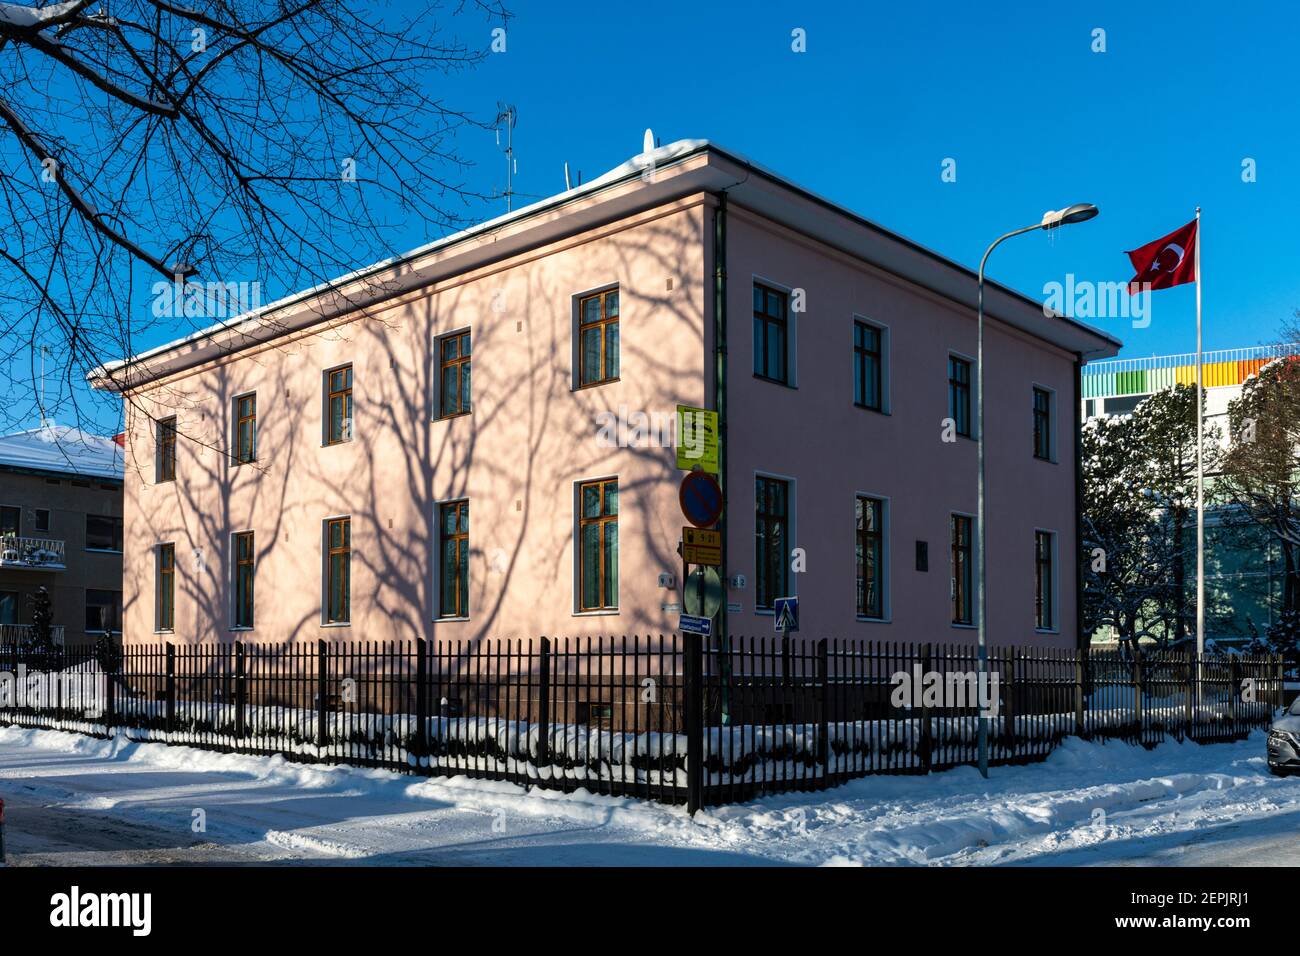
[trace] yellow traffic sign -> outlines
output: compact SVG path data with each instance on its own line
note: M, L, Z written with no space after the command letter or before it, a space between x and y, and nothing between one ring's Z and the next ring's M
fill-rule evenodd
M718 453L718 416L716 411L679 404L677 408L677 441L676 452L678 469L689 471L698 468L713 474L719 474Z
M721 531L709 530L685 526L682 530L683 559L686 564L703 565L716 567L721 565Z

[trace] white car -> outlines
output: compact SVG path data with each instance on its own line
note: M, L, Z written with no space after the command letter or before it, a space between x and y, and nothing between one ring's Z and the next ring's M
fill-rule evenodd
M1273 723L1268 738L1268 764L1271 772L1278 775L1283 775L1300 770L1300 696L1284 714Z

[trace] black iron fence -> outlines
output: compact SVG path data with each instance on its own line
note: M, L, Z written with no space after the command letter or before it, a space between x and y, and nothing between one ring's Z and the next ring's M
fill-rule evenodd
M989 762L994 765L1042 761L1065 738L1118 739L1151 747L1168 738L1210 742L1236 740L1269 722L1283 695L1282 661L1278 657L1210 656L1164 651L1133 656L1115 652L994 649L983 677L973 647L859 641L734 638L725 652L693 635L642 637L440 642L134 645L121 649L61 648L39 654L0 646L0 723L254 754L282 754L289 760L354 764L429 775L467 775L556 789L634 796L697 807L787 790L818 790L871 774L923 773L976 762L980 713L989 721Z

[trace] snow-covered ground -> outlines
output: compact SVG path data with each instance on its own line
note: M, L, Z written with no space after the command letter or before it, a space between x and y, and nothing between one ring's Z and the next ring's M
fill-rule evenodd
M1278 779L1266 773L1263 732L1242 743L1204 746L1170 742L1151 752L1117 743L1095 744L1069 739L1042 765L994 769L986 782L970 767L924 777L874 777L825 792L774 797L743 806L710 808L691 820L683 810L631 800L523 789L511 784L457 778L425 779L370 770L290 764L278 758L223 755L182 747L101 740L51 731L0 728L0 797L6 800L9 863L18 865L202 862L506 865L669 865L1036 864L1215 863L1300 865L1300 777ZM207 830L193 830L200 811Z

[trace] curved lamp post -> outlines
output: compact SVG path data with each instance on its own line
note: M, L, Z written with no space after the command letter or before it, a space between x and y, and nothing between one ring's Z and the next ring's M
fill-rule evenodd
M1040 223L1014 230L1001 236L990 245L982 257L978 273L977 291L977 335L976 380L978 472L976 534L977 622L979 679L981 687L986 687L988 678L988 657L986 619L985 488L984 371L984 278L987 261L995 248L1009 238L1039 229L1050 230L1064 225L1087 221L1099 213L1096 205L1081 203L1044 214ZM988 715L981 707L978 730L978 752L979 770L984 777L988 777ZM1081 600L1081 595L1076 595L1076 600Z

